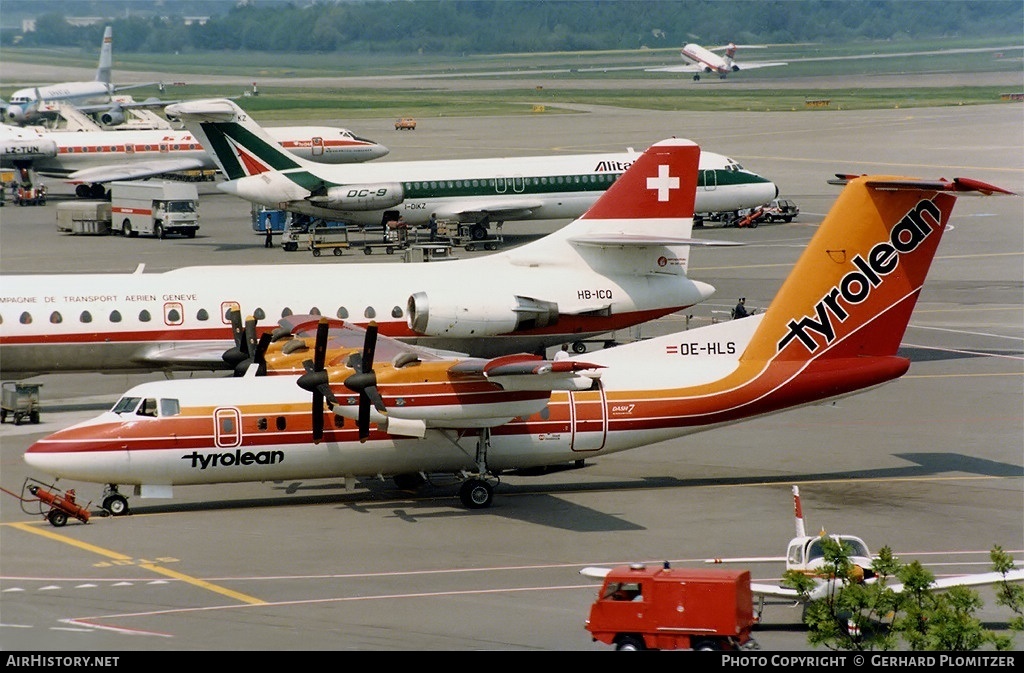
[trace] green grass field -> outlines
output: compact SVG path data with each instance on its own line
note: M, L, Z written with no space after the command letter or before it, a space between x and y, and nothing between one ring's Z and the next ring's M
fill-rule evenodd
M910 85L911 75L928 73L1016 72L1024 85L1024 48L1017 37L919 42L858 43L843 45L776 45L739 54L741 60L792 60L788 67L758 69L734 75L728 88L696 85L691 89L660 90L649 85L667 76L689 79L689 74L646 73L642 68L681 64L677 49L473 56L452 60L413 54L284 54L224 52L173 54L115 54L115 78L118 70L166 73L170 80L196 75L238 76L238 88L226 91L223 86L170 86L161 97L166 99L237 96L254 81L270 78L409 76L436 76L477 73L476 77L498 77L478 74L499 72L503 87L482 91L437 91L417 85L417 80L401 80L393 87L260 86L260 96L240 99L240 104L261 119L274 120L297 116L308 119L339 117L355 119L405 114L423 117L535 114L535 105L543 105L545 114L566 113L560 104L594 104L673 111L821 111L985 104L998 102L1007 88L978 85L921 88ZM824 78L861 75L908 75L907 88L766 88L764 84L784 78ZM10 72L20 62L94 68L95 55L73 51L4 49L2 55ZM599 86L602 80L634 80L635 88L611 88ZM6 97L25 83L0 86L0 96ZM829 100L828 106L808 107L808 100ZM806 59L863 56L873 57L820 61ZM538 86L538 81L558 81L558 88ZM135 98L156 94L141 88Z

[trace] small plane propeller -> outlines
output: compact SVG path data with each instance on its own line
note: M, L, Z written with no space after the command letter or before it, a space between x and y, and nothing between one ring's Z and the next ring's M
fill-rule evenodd
M349 365L358 371L344 380L344 385L351 390L360 394L357 424L360 442L365 441L369 435L370 407L371 402L379 412L385 412L386 408L377 388L377 378L373 368L373 362L378 332L378 326L374 321L367 326L363 350L360 356L350 358Z
M300 387L312 393L312 423L314 443L319 443L323 437L324 426L323 415L325 398L331 409L338 402L329 388L329 375L325 368L328 333L330 328L328 320L322 318L318 323L314 348L314 359L304 361L303 365L306 373L300 376L297 382Z
M229 309L227 315L231 322L235 345L223 354L222 358L233 370L235 376L243 376L251 364L255 363L259 365L257 375L266 375L266 351L273 339L271 332L266 332L257 339L256 332L256 319L250 315L243 324L240 311L236 309Z

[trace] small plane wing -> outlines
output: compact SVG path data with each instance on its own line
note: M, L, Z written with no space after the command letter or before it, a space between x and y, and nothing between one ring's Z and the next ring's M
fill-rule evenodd
M704 73L704 67L698 64L685 64L683 65L668 66L653 68L645 68L644 72L657 72L680 73L684 72L691 73Z
M604 567L598 567L588 566L580 570L580 574L591 579L598 580L603 580L612 569Z
M791 588L778 585L751 582L751 590L754 595L767 597L782 598L798 601L802 599L801 594L796 590Z
M197 158L170 159L147 161L128 164L113 164L88 168L73 172L66 177L69 182L102 183L118 180L131 180L157 176L172 172L200 169L204 166L203 161Z
M938 578L928 588L932 590L943 590L958 586L977 586L997 584L1003 582L1024 582L1024 569L1013 569L1005 574L994 571L984 573ZM898 583L887 586L898 593L903 591L905 585Z

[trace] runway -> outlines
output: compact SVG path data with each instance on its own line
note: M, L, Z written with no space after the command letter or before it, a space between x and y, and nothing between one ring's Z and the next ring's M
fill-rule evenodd
M578 574L581 567L641 561L696 567L713 557L781 555L794 530L789 486L800 484L808 530L853 533L865 539L873 551L889 545L903 561L920 560L937 575L989 571L988 551L996 544L1024 563L1024 207L1021 198L960 198L902 345L913 364L903 379L827 406L813 406L588 462L581 470L502 477L492 509L468 512L445 483L415 494L374 479L347 493L341 480L176 488L174 501L132 499L134 515L54 528L21 510L17 499L0 493L1 648L10 651L599 651L582 626L597 586ZM385 161L608 151L648 145L666 137L687 137L774 180L802 209L795 222L748 229L706 228L697 236L742 241L746 246L700 249L691 260L690 275L719 289L707 303L635 330L631 338L667 333L726 318L737 297L746 296L748 308L766 307L839 191L825 181L835 173L883 173L933 178L972 177L1024 194L1024 107L1008 103L983 106L849 112L708 113L660 112L584 106L532 116L420 119L416 132L394 132L392 118L336 122L392 148ZM143 262L150 271L194 265L341 263L368 260L361 253L313 258L309 253L268 250L250 227L248 204L203 185L198 238L165 240L70 236L55 231L56 198L45 206L0 210L0 269L4 273L126 271ZM155 377L97 375L40 376L44 404L41 425L0 426L0 487L18 492L28 474L20 455L39 436L96 413L133 383ZM754 636L765 651L810 651L797 607L771 604ZM564 222L505 224L508 245L541 235ZM1001 632L1012 615L983 588L981 619ZM782 563L750 565L754 580L778 579ZM76 484L80 499L99 499L98 485ZM373 261L402 264L400 256L379 255ZM51 181L51 194L69 192Z

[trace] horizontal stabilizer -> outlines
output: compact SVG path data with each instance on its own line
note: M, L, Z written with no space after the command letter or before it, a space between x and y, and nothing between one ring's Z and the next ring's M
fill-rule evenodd
M567 240L572 243L579 245L601 247L611 246L630 247L677 246L742 246L743 242L733 241L696 239L683 237L655 236L647 236L639 234L620 233L600 234L596 233L590 235L573 237Z
M940 192L954 192L966 194L974 193L985 196L996 194L1017 195L1016 193L987 183L969 178L955 178L951 180L942 179L936 180L923 180L908 178L904 179L868 179L865 183L868 187L882 191L917 190L932 190ZM850 181L863 175L836 173L834 179L827 180L828 184L843 186L847 185Z

